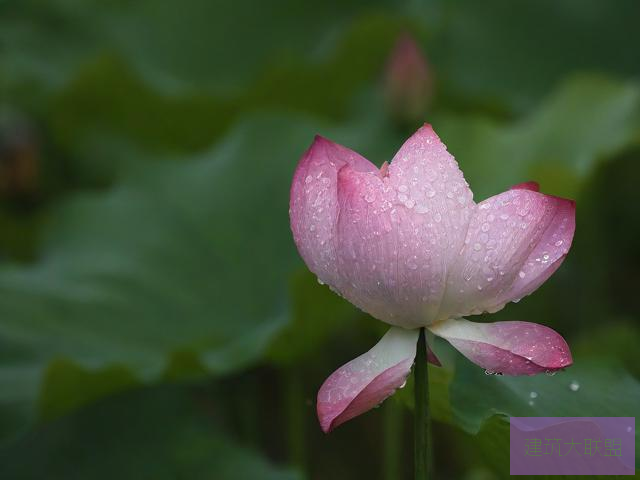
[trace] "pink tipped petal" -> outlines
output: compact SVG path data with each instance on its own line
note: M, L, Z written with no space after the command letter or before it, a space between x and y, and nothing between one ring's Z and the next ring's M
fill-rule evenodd
M570 247L575 229L575 205L573 201L542 194L529 189L516 188L492 197L479 204L470 223L465 242L457 261L452 267L448 279L448 286L441 308L440 318L458 317L485 312L495 312L511 301L516 301L538 288L559 266L564 259Z
M525 182L518 184L515 185L510 188L511 190L516 189L523 189L532 191L539 192L540 188L538 183L534 181L528 181L530 182Z
M435 354L430 348L427 344L427 359L428 363L430 363L436 366L441 367L442 365L441 363Z
M569 347L561 335L549 328L539 324L517 321L486 323L476 323L462 319L460 320L447 320L433 325L430 329L433 333L446 339L468 359L490 372L508 375L531 375L543 372L552 372L570 366L572 359Z
M341 278L339 284L334 285L345 298L375 317L393 325L411 328L422 326L434 320L444 291L447 266L459 253L474 206L471 193L455 161L430 126L424 126L404 144L385 171L386 175L358 171L348 166L340 170L338 177L339 216L338 221L338 268Z
M343 423L375 407L391 395L404 384L409 373L415 357L419 330L406 330L394 327L389 330L371 350L346 364L332 374L323 384L318 392L317 403L317 413L322 430L327 433Z
M347 164L357 171L367 171L376 172L377 168L362 156L340 145L334 143L317 135L314 142L304 155L296 169L291 187L290 206L291 226L295 242L301 255L310 269L323 281L330 284L335 283L337 278L337 266L335 250L335 223L338 215L337 196L337 172Z

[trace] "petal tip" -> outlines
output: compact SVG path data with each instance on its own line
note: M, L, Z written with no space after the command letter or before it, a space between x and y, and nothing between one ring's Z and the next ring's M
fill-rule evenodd
M420 133L428 137L434 137L438 139L440 139L439 138L432 125L431 123L425 122L418 130L416 133Z
M528 190L538 192L540 191L540 186L538 182L532 181L527 181L529 182L525 182L514 185L509 189L512 190L521 189Z
M330 433L334 429L333 422L334 418L332 418L331 414L323 411L320 402L317 402L317 415L320 427L323 433L326 434Z

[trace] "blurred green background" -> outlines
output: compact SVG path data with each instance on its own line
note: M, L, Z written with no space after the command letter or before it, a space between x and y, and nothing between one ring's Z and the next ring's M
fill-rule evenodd
M293 169L316 132L356 150L380 166L422 122L429 121L458 160L478 201L528 179L539 181L544 192L577 199L577 229L573 249L561 269L537 293L489 318L539 322L557 329L570 343L576 365L556 375L525 378L488 377L445 344L434 344L444 368L430 368L435 466L438 479L488 480L508 477L508 416L636 416L640 407L639 299L640 243L640 3L635 0L438 1L153 0L2 0L0 14L0 479L410 479L412 470L411 383L381 407L323 436L315 418L315 395L323 380L339 366L372 347L386 328L319 285L298 257L288 225L288 195ZM392 72L399 39L413 38L428 63Z

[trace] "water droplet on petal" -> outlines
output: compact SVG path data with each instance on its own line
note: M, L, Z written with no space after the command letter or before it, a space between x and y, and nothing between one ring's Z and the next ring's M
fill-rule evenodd
M311 175L307 175L305 179L305 183L307 184L311 183L311 182L313 179Z
M525 278L526 274L524 273L526 272L520 271L518 275L521 278Z

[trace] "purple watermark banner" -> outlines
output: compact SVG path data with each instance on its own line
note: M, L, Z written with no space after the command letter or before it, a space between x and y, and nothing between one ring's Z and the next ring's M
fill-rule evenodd
M635 417L510 417L510 475L635 475Z

